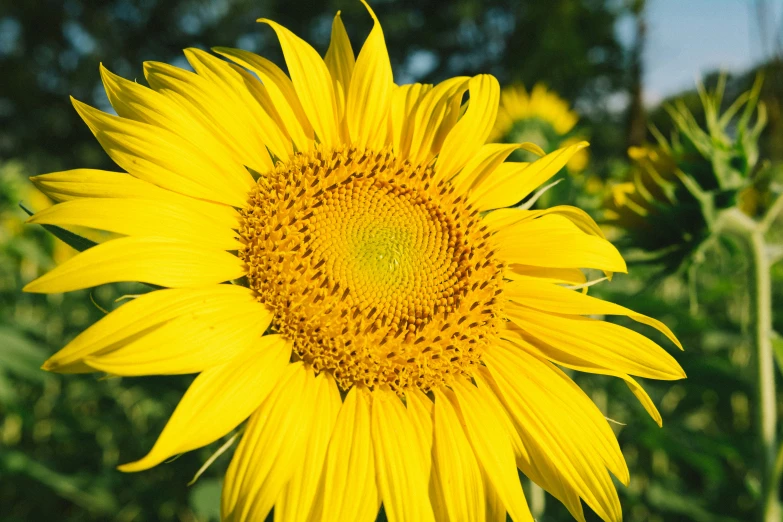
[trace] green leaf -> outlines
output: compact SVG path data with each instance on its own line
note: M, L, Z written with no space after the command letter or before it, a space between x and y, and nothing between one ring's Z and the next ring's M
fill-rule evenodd
M88 475L65 475L44 465L19 451L8 451L0 454L0 469L10 475L18 474L27 476L47 486L58 495L95 514L108 516L117 512L118 508L114 495L108 487L97 483L90 484Z
M81 252L97 245L97 243L84 237L78 235L60 227L52 225L40 225L46 230L57 238L78 251ZM35 213L27 208L21 201L19 204L20 208L30 216L31 216Z
M48 374L40 369L41 364L47 359L47 352L43 349L36 345L19 333L9 328L0 327L0 344L3 348L0 352L0 371L10 373L31 380L42 382L47 378Z

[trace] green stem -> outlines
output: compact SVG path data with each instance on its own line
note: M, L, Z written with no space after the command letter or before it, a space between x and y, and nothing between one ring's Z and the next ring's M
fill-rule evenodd
M770 207L759 225L763 232L766 232L772 225L777 218L780 213L783 212L783 194L780 194L773 203Z
M781 515L777 489L772 486L776 483L775 463L777 454L776 427L777 423L774 357L771 338L772 330L772 308L770 267L763 233L758 229L751 234L751 242L753 253L754 272L755 330L754 335L758 352L758 368L759 406L761 438L764 465L763 473L765 492L763 522L780 522Z
M757 380L758 404L759 441L762 454L761 470L762 486L762 522L780 522L782 513L777 489L777 474L776 470L777 448L776 426L777 422L774 355L772 344L772 301L770 264L765 237L767 222L757 223L737 209L732 209L724 212L719 221L717 229L739 239L746 246L751 261L750 274L753 309L753 338L756 350L758 376Z

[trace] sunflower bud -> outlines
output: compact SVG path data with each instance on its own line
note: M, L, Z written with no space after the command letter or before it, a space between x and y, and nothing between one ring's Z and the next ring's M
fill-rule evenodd
M704 111L704 125L700 124L682 100L665 107L674 125L674 132L668 141L655 127L650 128L658 144L629 148L628 155L632 163L625 179L610 186L607 196L606 222L621 229L627 248L640 251L636 259L663 264L667 270L675 270L688 261L692 254L711 233L717 214L722 210L737 206L752 217L764 203L763 169L758 168L758 138L766 123L766 108L759 101L762 78L758 77L751 90L741 94L724 112L720 112L726 80L721 77L714 91L708 92L700 83L698 90Z

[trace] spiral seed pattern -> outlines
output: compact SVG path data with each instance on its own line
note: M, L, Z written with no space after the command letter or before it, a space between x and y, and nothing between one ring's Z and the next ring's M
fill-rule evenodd
M497 305L502 283L502 269L491 248L491 236L477 213L447 182L433 182L433 166L412 165L394 157L389 151L371 152L351 148L300 154L259 179L242 214L240 232L245 244L239 255L246 264L248 282L263 303L274 311L273 329L293 340L296 355L319 371L330 371L345 391L358 382L372 387L386 384L401 394L412 385L426 391L477 364L484 348L497 334L500 314Z

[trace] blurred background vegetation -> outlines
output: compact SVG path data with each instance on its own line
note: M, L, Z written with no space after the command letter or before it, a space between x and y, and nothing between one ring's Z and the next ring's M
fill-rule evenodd
M759 367L754 259L738 240L721 236L721 221L705 209L705 197L718 211L738 209L755 223L763 221L783 187L783 29L778 1L735 0L746 7L760 51L757 62L726 76L721 114L764 73L758 93L767 123L756 137L750 130L760 116L754 110L744 128L739 116L708 132L705 145L682 114L692 115L694 126L710 128L711 116L695 88L653 102L645 96L649 9L666 0L436 1L428 0L378 0L372 3L383 24L397 83L436 82L453 75L491 72L505 85L525 85L528 107L534 106L535 84L542 83L578 120L565 132L554 124L552 106L514 113L498 139L536 135L550 149L569 139L589 138L592 145L580 164L571 164L538 205L577 204L595 216L634 262L630 274L594 287L595 293L665 321L679 336L687 351L675 354L690 378L679 383L644 383L663 413L664 429L659 429L619 380L576 374L578 382L612 421L632 472L631 486L619 488L626 521L738 522L762 519L765 504L778 498L782 455L773 444L780 423L761 412L783 408L783 392L758 393L771 374L782 385L783 344L769 335L769 357L777 356L763 380ZM217 521L220 480L229 458L220 456L193 486L186 485L219 443L138 475L121 474L114 466L142 456L152 445L191 377L165 377L127 379L52 375L38 369L43 360L117 304L118 297L144 291L127 283L60 295L22 295L20 287L75 252L37 227L25 226L20 201L37 211L52 203L26 180L31 175L80 167L115 169L70 105L68 95L110 111L98 74L98 63L127 78L143 78L142 62L153 59L187 67L180 50L186 47L234 46L261 53L283 64L274 35L254 22L260 16L277 20L325 51L333 14L340 9L356 50L371 24L359 1L281 2L270 0L32 0L0 0L0 521ZM781 221L771 220L766 237L772 328L783 333L783 274ZM539 521L569 521L565 508L534 490L529 494ZM724 82L717 70L702 79L710 93Z

